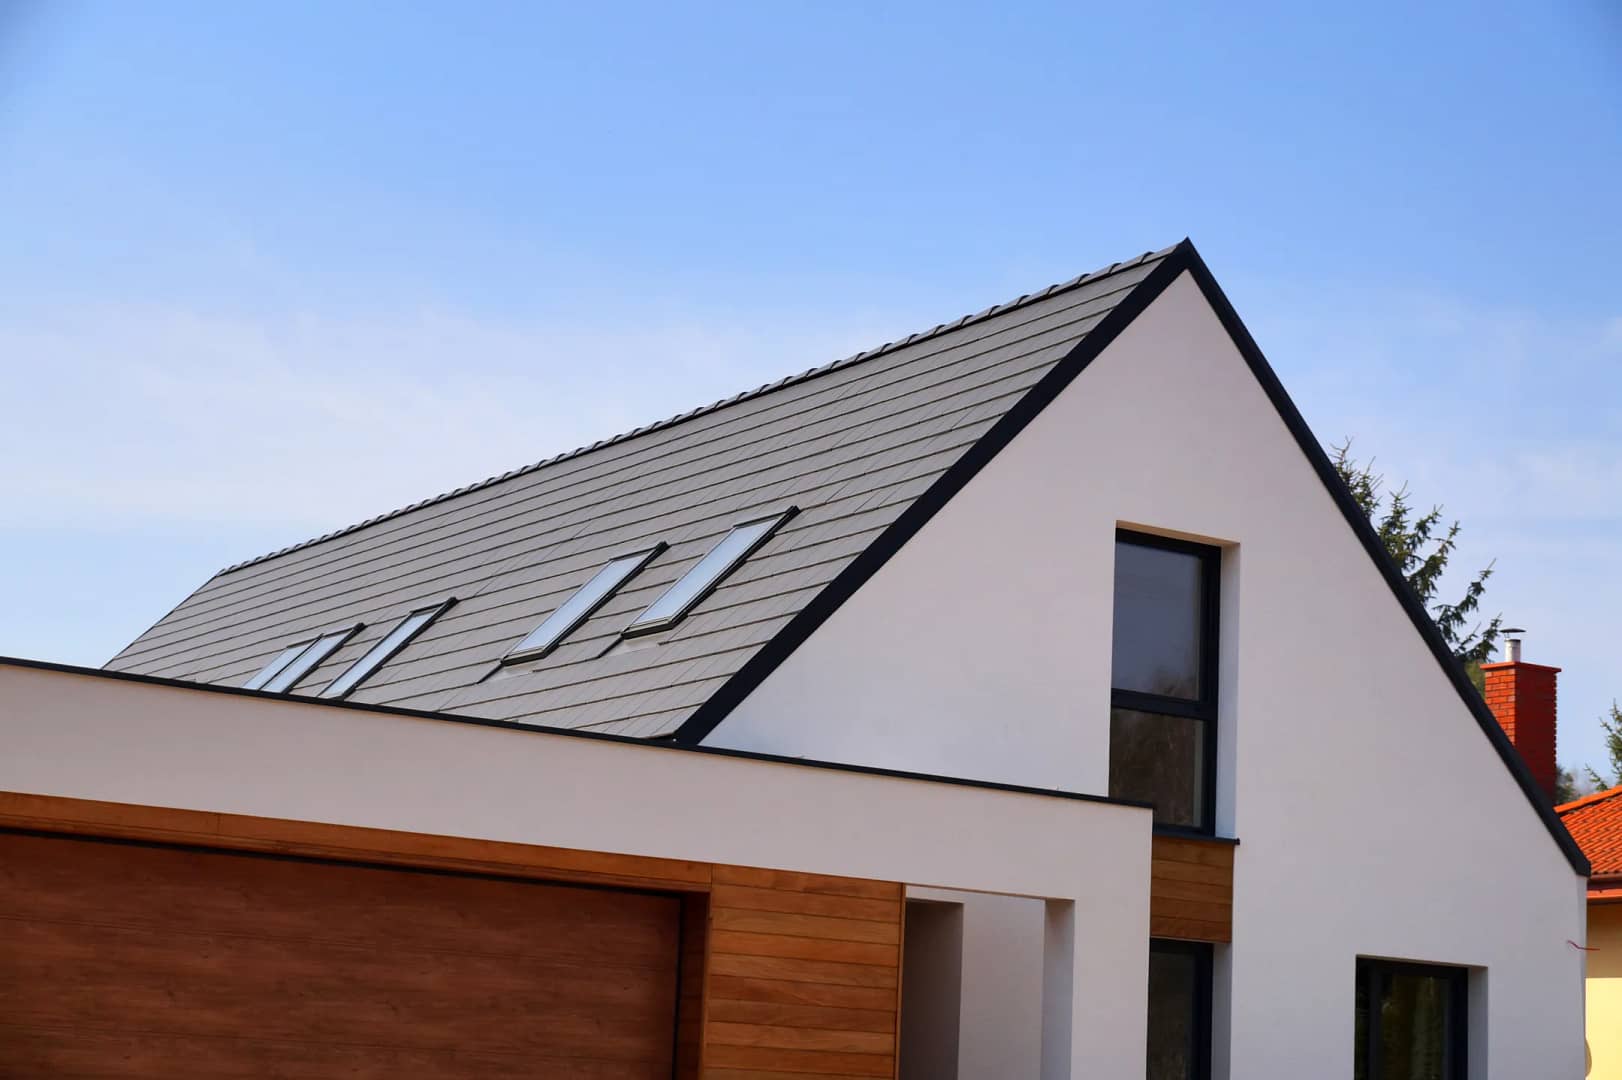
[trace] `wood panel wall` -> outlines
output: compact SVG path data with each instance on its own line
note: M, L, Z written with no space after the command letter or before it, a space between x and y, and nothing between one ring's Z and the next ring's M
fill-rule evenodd
M1150 899L1150 932L1152 937L1223 943L1232 941L1232 903L1235 844L1229 841L1156 835L1153 839Z
M0 1077L173 1078L319 1077L518 1080L539 1076L671 1077L673 1018L679 994L682 899L672 894L599 889L531 880L410 871L397 867L264 857L214 850L0 830Z
M892 1077L896 1074L904 892L898 883L323 824L0 792L0 827L194 846L668 891L683 895L683 936L677 1029L678 1077L741 1080Z
M710 897L709 969L703 1075L720 1080L736 1080L789 1073L828 1077L893 1077L896 1072L904 895L900 884L717 865Z

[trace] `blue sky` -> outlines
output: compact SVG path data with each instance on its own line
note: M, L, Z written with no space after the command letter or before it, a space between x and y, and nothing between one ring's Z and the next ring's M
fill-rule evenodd
M1601 760L1596 716L1622 689L1614 626L1622 605L1622 219L1622 15L1606 0L1512 3L1027 6L710 4L679 10L664 5L78 4L0 5L0 384L11 407L0 435L0 557L10 602L0 613L0 653L98 664L222 565L906 333L1189 235L1194 238L1321 439L1350 436L1422 502L1440 501L1465 524L1462 566L1498 561L1488 606L1529 629L1526 658L1562 665L1562 760Z

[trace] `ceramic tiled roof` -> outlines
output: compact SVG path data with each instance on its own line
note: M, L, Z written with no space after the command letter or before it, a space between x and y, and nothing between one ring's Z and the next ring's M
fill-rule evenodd
M1590 861L1594 878L1622 875L1622 784L1555 808L1561 820Z

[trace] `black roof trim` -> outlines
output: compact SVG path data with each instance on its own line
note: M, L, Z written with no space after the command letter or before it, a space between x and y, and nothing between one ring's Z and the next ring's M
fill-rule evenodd
M671 737L677 742L697 746L725 717L876 572L1029 423L1183 272L1191 275L1297 443L1434 656L1576 873L1588 877L1591 865L1534 782L1526 766L1439 633L1428 611L1400 572L1257 345L1190 240L1185 239L1167 252L1162 262L917 500L687 719Z
M1149 803L1058 789L1032 787L982 780L708 746L684 745L671 741L539 725L520 722L287 693L270 694L236 687L0 655L0 667L16 667L229 696L246 697L271 704L296 704L510 730L627 745L670 752L698 754L1013 793L1146 810L1151 809Z
M1188 249L1190 273L1311 465L1446 675L1574 870L1580 876L1589 877L1592 866L1533 778L1527 766L1440 633L1427 609L1401 572L1289 396L1278 377L1210 271L1190 243Z
M885 530L683 722L673 735L674 740L692 745L703 741L723 719L886 562L1055 398L1185 269L1183 252L1193 250L1185 238L1087 334Z
M971 325L1166 255L1173 248L1165 248L1095 270L984 310L840 359L791 375L681 413L509 471L499 474L282 548L225 567L214 576L225 575L401 516L410 512L498 484L583 455L688 421L814 378Z

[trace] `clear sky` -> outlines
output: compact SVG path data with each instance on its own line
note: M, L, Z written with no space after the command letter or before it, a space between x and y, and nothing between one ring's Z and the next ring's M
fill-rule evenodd
M1497 562L1487 606L1528 628L1526 659L1562 665L1562 761L1601 760L1596 717L1622 689L1622 193L1622 11L1613 0L1307 4L887 5L194 4L0 0L0 477L1 653L98 665L220 566L1192 236L1322 440L1349 436L1422 503L1442 501L1465 525L1460 564Z

